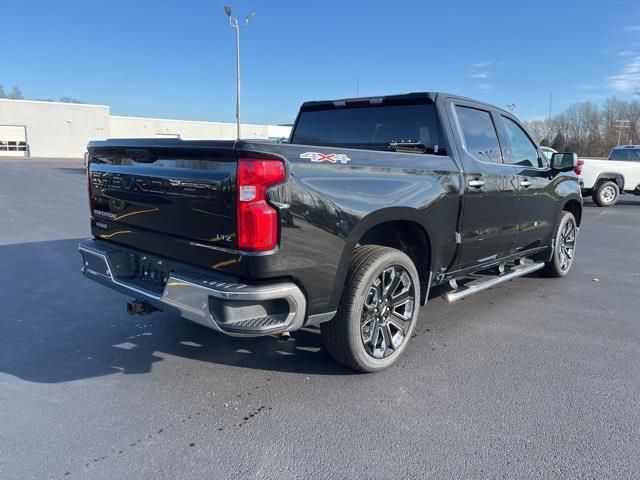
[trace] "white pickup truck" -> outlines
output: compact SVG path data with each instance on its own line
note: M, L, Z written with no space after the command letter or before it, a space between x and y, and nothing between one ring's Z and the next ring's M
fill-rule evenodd
M640 145L624 145L614 147L607 160L587 159L582 159L581 185L583 196L591 195L595 203L602 207L612 206L618 201L620 193L628 193L640 195Z

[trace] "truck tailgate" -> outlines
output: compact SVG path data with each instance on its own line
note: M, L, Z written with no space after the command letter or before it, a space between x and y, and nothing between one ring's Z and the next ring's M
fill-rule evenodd
M236 257L236 231L235 184L237 161L232 141L187 142L179 140L110 140L90 143L88 170L93 234L99 238L170 258L210 268Z

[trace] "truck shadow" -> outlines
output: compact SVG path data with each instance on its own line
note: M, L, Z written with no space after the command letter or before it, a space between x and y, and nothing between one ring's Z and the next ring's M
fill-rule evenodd
M80 262L77 250L77 239L0 246L0 260L4 268L0 271L0 304L1 310L0 333L3 343L0 353L0 371L31 382L56 383L115 374L142 374L151 372L153 364L170 357L241 368L318 375L349 374L353 372L334 362L322 349L321 338L317 329L303 329L286 342L274 337L248 339L227 337L207 328L165 313L159 313L142 317L131 317L125 313L125 297L84 278L80 272ZM221 369L219 374L229 374Z

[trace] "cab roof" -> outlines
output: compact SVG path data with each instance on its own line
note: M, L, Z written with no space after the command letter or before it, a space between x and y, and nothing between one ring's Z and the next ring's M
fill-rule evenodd
M381 104L394 104L398 105L405 104L428 103L435 103L438 97L445 97L460 101L469 102L500 111L508 115L513 115L505 110L496 106L477 100L457 95L444 92L412 92L412 93L377 96L346 98L331 100L309 101L303 103L300 108L300 111L305 111L324 110L349 106L361 106Z

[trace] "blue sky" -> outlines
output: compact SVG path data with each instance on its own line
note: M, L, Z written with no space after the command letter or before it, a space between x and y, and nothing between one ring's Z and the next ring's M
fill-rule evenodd
M513 1L332 1L283 1L233 0L234 13L244 15L254 10L260 13L242 34L243 121L259 123L285 123L293 120L301 101L409 92L442 90L488 101L500 106L515 102L517 115L525 119L544 118L549 111L549 94L553 92L553 112L557 113L573 102L588 100L599 102L611 94L630 99L640 88L640 4L636 0L582 1L546 0L524 3ZM233 121L235 105L235 68L234 37L223 10L224 1L207 0L155 1L109 0L102 2L23 0L5 5L0 36L0 83L7 89L18 84L27 98L57 98L69 95L90 103L111 105L112 114L202 120Z

